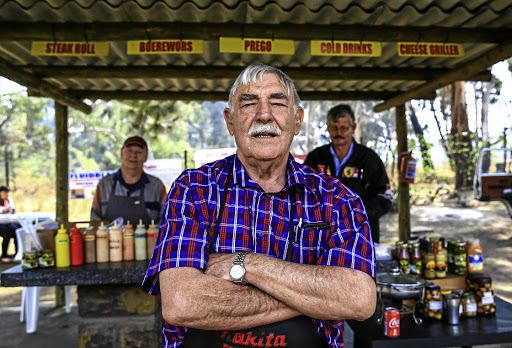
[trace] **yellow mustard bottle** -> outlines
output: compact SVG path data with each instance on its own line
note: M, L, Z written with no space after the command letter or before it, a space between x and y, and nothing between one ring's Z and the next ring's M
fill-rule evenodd
M61 226L57 233L55 237L56 267L61 268L70 266L70 242L68 233L63 224Z
M98 228L96 234L96 262L100 263L109 262L109 237L108 232L102 221L102 223Z
M118 225L117 226L117 221L115 221L114 226L113 225L109 234L109 246L110 258L110 262L115 262L122 261L122 234L120 229Z
M134 240L134 230L132 225L129 220L128 220L124 227L123 236L123 260L128 261L134 260L134 247L135 249Z
M135 259L138 260L147 260L147 251L146 230L145 226L142 222L142 220L139 220L139 223L135 231Z
M157 239L158 233L158 227L154 222L154 220L152 220L147 231L147 256L150 260L153 254Z

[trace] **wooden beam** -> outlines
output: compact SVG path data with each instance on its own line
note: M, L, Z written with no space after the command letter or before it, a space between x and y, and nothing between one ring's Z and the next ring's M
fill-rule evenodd
M512 56L512 41L495 46L481 55L453 69L449 72L441 76L435 78L415 88L397 95L374 107L374 112L380 112L399 105L403 104L407 101L418 98L420 96L459 80L461 75L471 76L481 71L490 67L497 62L504 60Z
M227 101L228 97L229 91L204 92L200 91L188 92L141 91L115 91L93 90L72 90L73 94L92 101L99 99L104 100L170 100L193 101ZM394 93L377 91L299 91L299 95L302 100L382 100L391 97ZM29 96L39 96L37 91L29 90ZM430 94L421 99L434 99L436 94Z
M398 224L399 240L404 241L408 240L410 233L410 202L409 183L398 183ZM397 153L399 154L404 152L408 152L407 135L407 126L405 110L405 104L396 106L395 111L396 128L397 144ZM398 161L398 167L396 172L400 175L400 161Z
M127 67L85 66L25 66L25 70L47 78L105 78L181 78L204 79L235 79L244 67L228 66L134 66ZM313 67L291 68L283 67L279 68L286 73L294 80L404 80L408 81L423 80L428 80L447 73L449 69L390 68L321 68ZM490 81L492 76L490 70L484 70L471 77L464 76L460 79L471 81Z
M190 39L215 40L222 36L241 37L273 38L299 40L310 40L317 39L330 40L383 41L387 42L406 41L412 42L425 41L429 42L488 43L497 43L507 41L512 38L512 31L501 28L463 28L411 26L350 25L321 25L284 23L272 25L267 24L213 23L154 22L146 23L111 23L30 23L13 21L0 23L0 41L36 40L51 41L112 41L160 39L177 39L181 38Z
M62 90L53 84L47 82L35 75L26 72L10 63L2 58L0 58L0 75L4 77L34 90L39 90L42 96L53 98L55 100L64 105L69 106L88 114L93 110L89 105L85 104L79 99L67 92Z

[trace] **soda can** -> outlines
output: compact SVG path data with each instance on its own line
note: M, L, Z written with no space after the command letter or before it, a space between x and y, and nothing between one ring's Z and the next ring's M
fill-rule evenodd
M398 309L394 307L386 307L384 314L384 335L388 337L400 337L400 313Z

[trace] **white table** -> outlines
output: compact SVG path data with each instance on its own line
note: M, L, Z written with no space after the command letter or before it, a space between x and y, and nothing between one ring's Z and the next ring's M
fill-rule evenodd
M46 220L55 220L55 212L20 212L13 214L0 214L0 224L14 223L18 223L19 218L24 218L29 220L33 220L38 219L39 223Z

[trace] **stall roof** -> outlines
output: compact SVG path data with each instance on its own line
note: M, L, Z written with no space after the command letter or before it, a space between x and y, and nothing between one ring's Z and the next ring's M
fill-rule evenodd
M457 80L488 80L490 76L488 69L495 63L512 56L512 0L357 0L303 1L169 0L165 1L143 0L0 0L0 74L27 87L31 95L47 96L84 112L90 112L89 99L226 100L229 89L234 79L245 66L252 63L263 63L281 68L294 79L302 99L315 100L382 100L376 111L402 104L408 99L431 98L436 89ZM219 53L219 37L283 39L293 40L294 54ZM34 41L56 41L109 42L109 55L96 57L32 55L31 48ZM127 41L132 40L204 40L204 52L200 54L127 54ZM381 56L326 56L312 55L310 50L311 40L371 42L382 42ZM462 43L465 53L463 57L402 56L398 55L397 42L417 43L421 42Z

